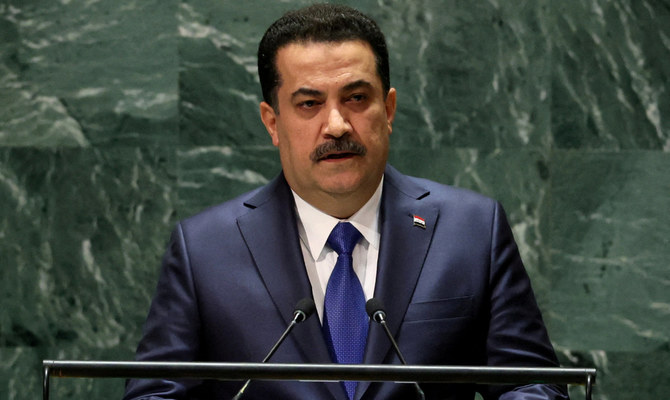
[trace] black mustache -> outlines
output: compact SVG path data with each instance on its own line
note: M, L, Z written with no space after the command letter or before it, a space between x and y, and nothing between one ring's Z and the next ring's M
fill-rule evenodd
M334 139L317 146L310 156L310 159L315 162L321 160L327 154L335 152L343 152L363 156L366 154L367 150L365 146L347 137L341 137L343 138Z

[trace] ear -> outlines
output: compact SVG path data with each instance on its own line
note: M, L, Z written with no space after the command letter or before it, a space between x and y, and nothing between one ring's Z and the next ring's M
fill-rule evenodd
M387 121L389 130L389 135L392 131L392 124L394 120L395 116L396 108L396 92L395 88L391 88L388 93L386 97L385 104L385 108L387 117Z
M261 119L267 130L272 139L273 146L279 146L279 137L277 131L277 116L273 107L266 102L261 102L259 107L260 111L260 115Z

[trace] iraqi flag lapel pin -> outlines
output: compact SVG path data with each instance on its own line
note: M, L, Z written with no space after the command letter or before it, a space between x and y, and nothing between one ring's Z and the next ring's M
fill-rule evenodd
M415 226L419 227L423 229L426 229L426 224L425 220L421 217L417 215L413 215L413 226Z

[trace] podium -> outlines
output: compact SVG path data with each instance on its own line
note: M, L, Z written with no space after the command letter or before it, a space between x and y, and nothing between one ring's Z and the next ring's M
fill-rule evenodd
M43 400L49 400L50 378L153 378L176 379L255 380L362 381L395 382L465 383L484 384L535 384L540 383L582 385L586 387L586 400L591 400L592 388L595 383L596 370L592 368L554 368L442 366L358 365L326 364L280 364L258 363L160 362L67 361L43 360Z

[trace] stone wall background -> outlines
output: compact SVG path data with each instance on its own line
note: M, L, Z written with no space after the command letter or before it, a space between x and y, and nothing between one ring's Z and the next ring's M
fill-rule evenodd
M131 360L155 284L159 262L171 228L177 220L270 180L279 170L279 160L258 118L259 91L255 68L255 48L266 27L284 11L306 5L309 1L228 0L5 0L0 2L0 377L0 398L10 400L37 399L41 391L41 359ZM478 191L501 200L508 212L549 329L564 366L599 368L594 399L665 399L670 391L666 368L670 363L670 212L670 2L666 0L563 0L559 1L362 0L345 2L372 15L385 31L391 52L392 82L399 92L399 112L392 137L391 162L403 172ZM120 398L123 388L122 379L63 379L52 382L53 399ZM583 397L583 388L573 387L573 398Z

